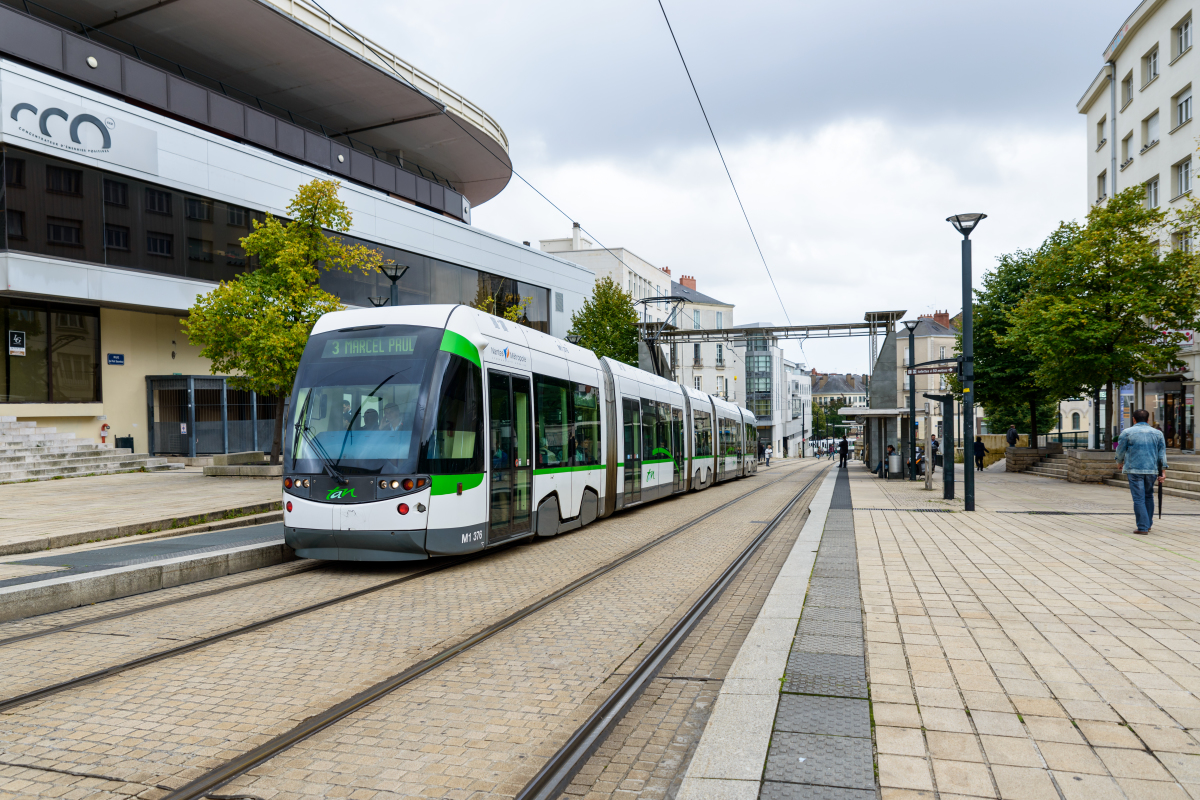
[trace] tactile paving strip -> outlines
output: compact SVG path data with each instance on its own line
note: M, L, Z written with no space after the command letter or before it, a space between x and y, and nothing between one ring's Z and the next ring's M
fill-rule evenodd
M794 733L808 733L822 735L856 737L869 739L871 735L869 704L866 700L783 694L777 712L775 730Z
M863 628L859 622L810 619L806 614L799 624L798 633L802 635L807 635L845 637L856 637L861 641L863 634Z
M812 579L806 601L806 605L811 604L817 606L851 608L858 608L860 604L860 597L857 587L851 588L845 588L829 585L832 581L843 582L836 579Z
M827 608L814 607L803 609L802 625L806 622L813 621L850 622L861 625L862 616L860 611L853 609Z
M825 636L801 635L794 641L793 650L820 654L859 655L863 653L863 641L861 637Z
M876 796L874 790L851 789L839 787L816 786L812 785L784 783L765 781L759 797L763 800L875 800Z
M872 744L870 738L858 738L777 732L772 738L764 776L766 780L860 789L874 789L875 783Z

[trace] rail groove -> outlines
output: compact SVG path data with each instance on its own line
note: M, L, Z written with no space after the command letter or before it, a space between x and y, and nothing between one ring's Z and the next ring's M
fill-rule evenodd
M255 748L207 772L165 796L161 800L200 800L235 778L396 690L428 673L466 651L486 641L604 575L749 497L787 478L783 476L753 489L693 519L579 578L456 644L364 690L318 714L309 717L290 730L274 737ZM788 505L789 509L817 478L813 478Z

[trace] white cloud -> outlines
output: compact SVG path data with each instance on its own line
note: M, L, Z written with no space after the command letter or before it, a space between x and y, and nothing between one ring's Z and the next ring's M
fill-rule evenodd
M975 277L992 266L999 253L1038 245L1060 220L1082 216L1085 206L1084 135L1027 128L941 124L924 127L899 125L882 119L843 119L820 126L811 134L753 138L725 148L726 156L794 324L861 320L865 309L906 309L913 315L947 307L953 314L961 307L959 237L943 219L954 212L981 211L990 214L974 237ZM736 303L735 321L785 321L713 147L697 147L624 160L580 158L548 164L521 147L515 162L533 183L607 246L625 246L658 266L671 266L673 276L695 275L701 291ZM476 226L519 240L563 237L571 224L515 178L505 193L473 211ZM807 362L823 371L865 370L866 339L806 343ZM800 358L798 345L788 351Z

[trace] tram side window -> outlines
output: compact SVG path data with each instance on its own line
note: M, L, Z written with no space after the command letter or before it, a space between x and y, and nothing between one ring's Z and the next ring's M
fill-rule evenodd
M598 388L575 382L572 400L572 413L573 425L570 434L574 443L573 452L573 464L577 466L587 466L600 464L600 445L601 441L600 410Z
M442 380L435 425L425 446L425 458L428 472L439 474L460 474L484 472L482 425L483 421L482 376L479 367L458 356L449 355Z
M673 445L673 452L675 461L677 465L682 465L684 454L684 413L682 408L676 407L670 407L671 419L671 430Z
M712 456L712 435L711 416L709 412L701 411L693 411L694 431L695 457Z
M569 398L571 390L568 381L539 375L535 375L536 395L536 431L538 440L537 468L553 468L566 466L570 458L569 445L570 432L568 426L570 418Z
M671 436L671 406L665 402L658 402L657 407L656 443L655 458L671 459L673 450Z
M643 438L642 455L643 461L651 461L662 457L657 450L656 437L657 415L657 402L643 398L641 402L642 440Z

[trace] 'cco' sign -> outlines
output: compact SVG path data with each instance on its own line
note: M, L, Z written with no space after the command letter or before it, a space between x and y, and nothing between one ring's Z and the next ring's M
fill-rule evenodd
M51 147L87 156L152 174L157 174L157 133L129 121L129 117L101 104L93 103L87 108L67 100L69 95L57 98L29 90L19 85L5 86L0 118L0 128L7 136L29 139Z

